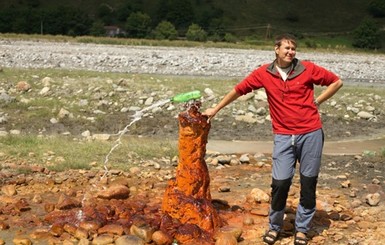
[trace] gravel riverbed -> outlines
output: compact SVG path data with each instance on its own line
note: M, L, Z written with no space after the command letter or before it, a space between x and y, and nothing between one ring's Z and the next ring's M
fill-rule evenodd
M89 44L67 42L23 41L0 39L0 67L34 68L53 68L80 69L107 72L115 72L161 74L207 76L243 77L261 64L271 62L274 58L274 53L269 50L254 50L207 48L196 47L192 48L109 45ZM297 55L298 59L310 60L336 73L344 80L350 82L360 82L385 85L385 54L348 53L324 52L303 52L299 51Z

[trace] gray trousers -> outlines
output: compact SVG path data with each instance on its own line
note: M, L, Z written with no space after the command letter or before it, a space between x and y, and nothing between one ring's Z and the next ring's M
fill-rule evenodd
M269 227L271 230L280 231L283 225L283 221L286 203L289 191L295 171L296 163L299 162L300 182L301 186L300 201L297 210L295 224L296 231L307 233L310 228L310 223L315 213L316 199L316 188L318 176L320 168L324 137L322 129L310 133L299 135L283 135L275 134L274 139L272 179L272 199L269 216Z

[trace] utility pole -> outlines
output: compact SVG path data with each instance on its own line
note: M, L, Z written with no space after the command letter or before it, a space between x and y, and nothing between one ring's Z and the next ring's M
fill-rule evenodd
M41 21L41 35L43 35L43 21Z
M269 24L267 24L266 31L265 39L269 39L271 35L271 33L269 32L271 32L270 28L271 30L271 25Z

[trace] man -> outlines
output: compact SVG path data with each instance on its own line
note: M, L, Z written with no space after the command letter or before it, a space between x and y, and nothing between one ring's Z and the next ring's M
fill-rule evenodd
M203 114L209 117L209 121L213 117L224 107L235 100L240 96L261 88L265 89L267 95L274 136L274 144L273 155L271 203L269 215L269 229L262 238L268 244L274 244L278 238L283 225L284 212L289 191L295 171L296 162L299 162L300 181L301 187L299 204L297 208L295 223L294 244L299 245L308 244L306 234L310 228L310 223L315 213L316 199L316 186L320 167L324 138L321 119L318 110L318 106L334 95L342 87L343 82L333 73L308 61L301 61L295 58L297 44L295 38L287 33L276 38L274 49L276 57L272 63L264 65L256 69L237 85L213 108L207 109ZM314 97L314 85L328 86L318 97Z

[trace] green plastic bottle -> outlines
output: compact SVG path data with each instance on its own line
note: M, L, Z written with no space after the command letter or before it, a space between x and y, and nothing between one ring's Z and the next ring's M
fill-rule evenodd
M188 101L197 99L201 98L201 94L200 91L196 90L195 91L187 92L188 93L183 93L176 95L175 96L171 98L171 102L188 102Z

